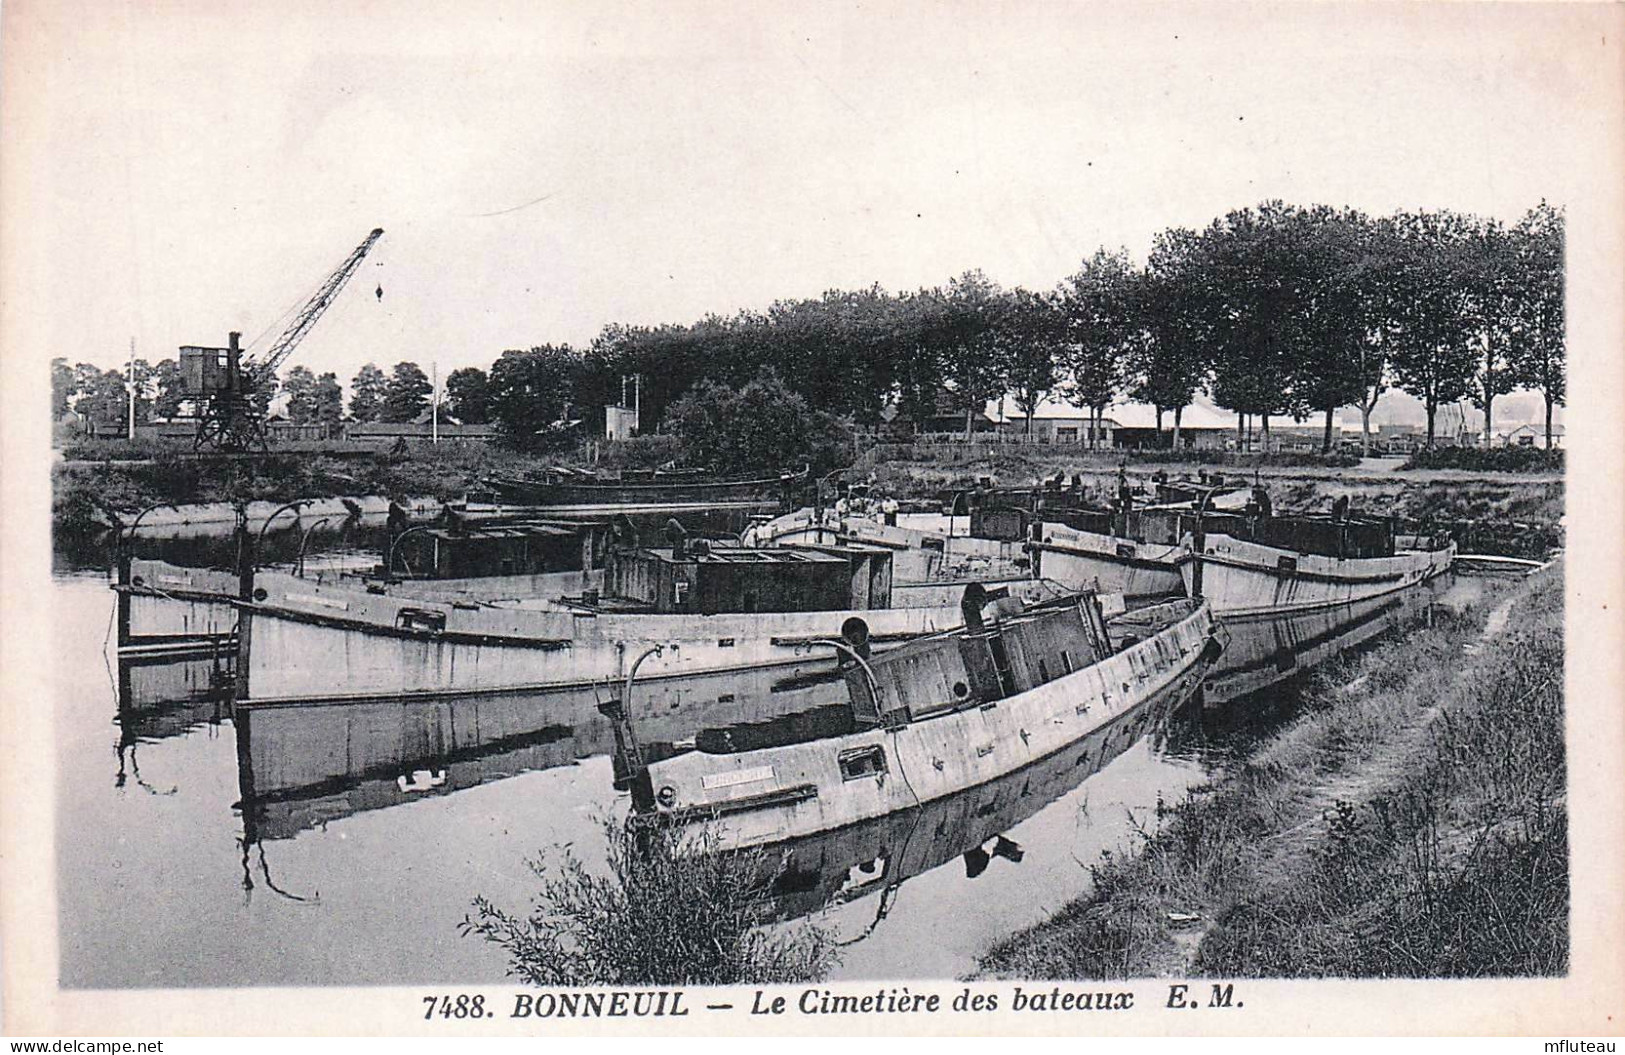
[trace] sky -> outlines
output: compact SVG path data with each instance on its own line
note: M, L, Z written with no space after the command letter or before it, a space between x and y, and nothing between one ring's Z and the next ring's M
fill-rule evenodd
M1109 5L1080 3L688 4L163 3L9 1L6 5L7 84L26 86L7 112L14 159L26 157L24 182L11 188L42 235L22 259L20 309L34 318L27 355L117 365L130 349L154 363L184 344L224 344L229 329L263 341L375 225L387 232L346 291L288 362L349 379L363 362L485 367L506 348L590 340L604 324L682 322L844 287L920 288L976 267L1003 285L1050 288L1100 245L1144 257L1156 232L1272 198L1366 209L1449 208L1513 220L1544 197L1563 205L1584 162L1596 11L1498 4Z

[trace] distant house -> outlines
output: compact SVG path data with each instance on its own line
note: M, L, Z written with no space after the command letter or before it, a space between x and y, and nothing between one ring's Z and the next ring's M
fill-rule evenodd
M1034 409L1030 442L1047 445L1073 445L1092 446L1106 448L1114 446L1114 431L1117 425L1109 418L1103 418L1098 424L1092 421L1090 411L1067 404L1046 402ZM999 431L1007 438L1023 441L1028 441L1027 417L1017 408L998 424ZM1092 438L1091 429L1098 430Z
M1547 444L1545 423L1529 423L1496 435L1495 446L1516 447L1535 447L1545 449ZM1554 423L1551 432L1551 449L1564 449L1564 426Z
M320 441L332 438L336 430L335 426L320 422L294 423L279 415L273 415L266 420L266 435L269 442Z
M605 438L611 440L626 439L638 435L638 412L634 408L612 404L605 406Z
M1155 407L1141 403L1127 403L1110 406L1105 413L1113 424L1112 435L1115 446L1127 449L1152 449L1169 447L1173 442L1174 414L1165 410L1161 416L1161 431L1157 429L1158 417ZM1184 408L1180 416L1180 445L1182 449L1221 450L1234 441L1235 417L1196 403Z
M1093 422L1089 411L1063 402L1046 401L1034 409L1030 442L1043 445L1074 445L1099 448L1148 449L1166 447L1172 443L1174 414L1170 411L1164 412L1159 435L1156 409L1150 405L1134 403L1115 404L1107 408L1099 423ZM1223 449L1234 428L1234 419L1198 404L1184 409L1181 418L1180 443L1184 449ZM1018 410L1010 414L1007 402L1007 414L997 427L1008 442L1029 442L1026 417Z
M398 440L410 443L429 443L435 439L436 431L431 422L386 423L382 422L351 422L344 425L344 438L353 441L393 443ZM438 427L438 442L473 443L490 442L496 438L496 426L486 424L474 425L441 422Z
M937 391L932 417L919 425L917 437L914 421L895 404L889 404L883 408L881 414L882 422L881 431L892 439L934 438L951 439L964 434L966 422L964 409L958 402L958 394L944 388ZM973 416L971 423L973 435L995 433L999 427L993 417L985 412Z

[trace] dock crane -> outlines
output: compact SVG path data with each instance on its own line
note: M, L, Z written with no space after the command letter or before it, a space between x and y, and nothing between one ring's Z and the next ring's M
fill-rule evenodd
M181 346L180 361L186 396L198 406L198 426L193 449L213 449L234 452L267 449L263 408L255 405L255 397L330 306L384 232L375 228L323 282L295 314L292 321L262 355L245 351L240 345L241 333L231 331L226 348Z

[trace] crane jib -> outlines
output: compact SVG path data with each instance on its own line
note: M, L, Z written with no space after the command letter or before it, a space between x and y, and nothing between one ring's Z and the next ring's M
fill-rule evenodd
M245 361L243 365L251 369L257 377L268 377L284 362L352 276L370 250L385 231L381 228L374 228L367 237L325 281L299 311L290 325L273 343L262 362Z

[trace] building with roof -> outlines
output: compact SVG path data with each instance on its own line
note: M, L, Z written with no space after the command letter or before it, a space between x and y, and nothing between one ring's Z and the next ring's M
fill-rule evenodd
M1494 446L1547 448L1547 437L1544 422L1523 424L1503 432L1497 432L1494 441ZM1554 422L1551 429L1551 449L1564 449L1565 426Z

